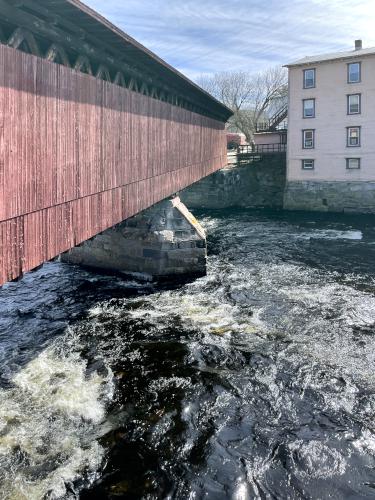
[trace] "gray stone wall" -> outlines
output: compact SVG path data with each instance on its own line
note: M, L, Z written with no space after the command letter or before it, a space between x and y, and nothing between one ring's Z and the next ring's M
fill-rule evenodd
M62 256L62 261L89 267L139 275L147 279L152 278L165 278L175 276L197 276L206 274L206 259L207 255L206 236L204 231L200 224L181 202L177 197L172 199L161 202L86 242L82 245L74 248Z
M375 213L375 182L343 182L339 181L333 182L323 181L319 182L315 181L297 181L292 182L288 182L285 189L284 208L288 210L322 211L335 212L370 213Z
M284 153L267 154L259 161L255 161L245 166L226 168L214 173L189 187L180 193L181 200L190 208L211 208L209 209L236 207L256 207L279 208L283 207L283 198L286 179L286 159Z

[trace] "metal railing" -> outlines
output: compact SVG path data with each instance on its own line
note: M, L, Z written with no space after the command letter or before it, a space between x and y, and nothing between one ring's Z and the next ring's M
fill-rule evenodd
M279 124L274 128L272 126L271 127L269 122L261 122L255 125L255 132L259 133L266 132L278 132L287 131L288 127L288 125L286 121Z
M286 104L271 117L269 121L271 130L272 129L276 129L279 124L287 117L288 113L288 105Z
M256 132L268 132L280 130L288 128L284 122L288 115L288 105L284 105L281 109L276 112L273 116L271 116L269 120L265 122L259 123L256 126Z
M249 145L245 145L237 146L237 149L228 151L228 159L227 168L234 168L240 166L245 166L250 164L254 162L261 161L264 157L264 155L281 153L281 154L286 152L287 144L262 144L253 146Z
M278 143L279 144L269 144L247 145L237 146L237 155L248 155L270 153L282 153L286 152L287 145Z

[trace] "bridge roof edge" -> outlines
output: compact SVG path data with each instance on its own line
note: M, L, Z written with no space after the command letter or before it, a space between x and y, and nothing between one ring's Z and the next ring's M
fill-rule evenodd
M123 31L103 16L79 0L54 0L49 2L50 8L53 8L53 5L59 5L68 4L74 8L78 9L82 13L94 22L98 23L97 30L101 29L108 34L109 32L119 41L131 46L138 52L143 54L153 62L162 67L176 79L190 90L202 97L213 106L214 109L217 110L219 115L222 115L222 121L227 121L233 113L230 109L186 76L139 42Z

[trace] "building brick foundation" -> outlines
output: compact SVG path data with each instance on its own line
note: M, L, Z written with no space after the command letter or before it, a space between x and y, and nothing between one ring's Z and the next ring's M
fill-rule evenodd
M287 183L284 198L284 208L288 210L299 210L329 212L373 213L375 213L375 182L365 181L358 182L354 181L349 182L337 181L328 182L328 181L295 181Z

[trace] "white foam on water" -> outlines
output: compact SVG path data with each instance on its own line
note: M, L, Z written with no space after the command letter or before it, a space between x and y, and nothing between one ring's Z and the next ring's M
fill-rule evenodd
M240 480L238 480L233 493L231 497L232 500L248 500L250 497L248 485Z
M114 306L112 307L106 304L96 304L95 306L91 307L88 311L88 317L90 318L94 318L100 316L104 314L109 314L114 317L116 317L120 316L121 311L116 307Z
M300 322L301 327L293 333L293 340L299 342L300 352L312 357L324 365L334 366L340 369L342 374L346 374L355 379L360 378L364 382L375 383L375 374L373 368L375 360L375 352L371 349L359 350L353 348L352 329L372 328L375 323L375 297L368 293L337 282L322 284L311 282L302 283L297 281L294 286L288 283L279 288L278 292L285 297L294 302L295 306L289 315L288 322ZM364 340L371 342L371 336ZM350 400L354 401L353 395L350 395ZM323 346L327 344L327 350Z
M165 377L161 377L155 380L152 380L149 385L149 391L157 393L164 390L169 387L182 388L186 388L190 387L191 383L190 378L185 378L174 376L176 377L171 377L167 378Z
M39 500L49 492L57 499L66 493L65 483L73 481L82 475L85 470L95 472L101 464L103 457L103 450L95 440L95 429L105 416L105 399L111 396L111 373L105 378L95 373L89 377L85 376L86 364L76 353L70 353L65 357L61 356L54 345L45 350L13 376L13 388L0 390L0 498L10 500Z
M141 298L129 299L124 300L124 306L126 306L126 312L122 311L118 306L112 306L108 303L98 304L90 309L90 317L105 315L112 315L114 318L122 314L134 319L146 319L158 325L165 319L178 315L182 322L188 327L198 328L204 333L224 336L240 329L241 325L236 319L239 314L239 310L237 306L222 301L216 294L209 297L192 284L181 292L177 291L166 291ZM142 302L141 307L132 308L131 305L136 305L140 301Z
M354 447L361 451L361 452L365 454L369 453L374 456L375 456L375 436L370 430L366 429L362 432L362 433L360 437L354 441L353 442Z
M343 239L350 240L363 240L363 235L362 231L358 230L340 230L326 229L322 230L314 229L309 232L293 234L292 236L297 239L312 239L310 238L333 240Z
M32 401L51 409L60 411L72 417L77 416L96 423L100 422L104 416L104 408L100 401L100 391L103 380L97 373L93 374L89 380L85 379L85 364L81 362L78 355L72 355L67 359L58 359L50 349L42 353L13 378L13 383Z
M335 476L340 476L345 473L347 466L345 458L335 449L320 441L315 440L305 441L299 440L289 444L289 448L292 452L298 456L298 462L295 463L296 475L305 480L316 478L326 479Z

